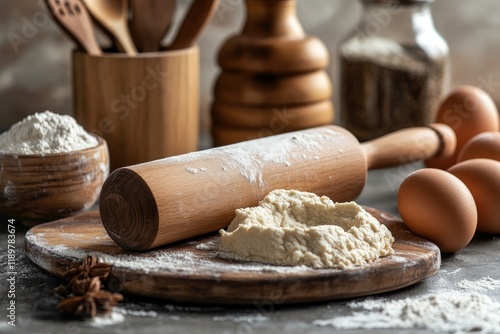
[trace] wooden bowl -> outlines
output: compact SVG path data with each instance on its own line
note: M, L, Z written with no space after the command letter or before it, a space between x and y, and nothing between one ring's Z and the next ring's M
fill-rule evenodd
M50 221L70 216L90 208L97 200L103 183L109 172L109 155L106 140L96 136L99 142L98 146L92 148L66 153L35 155L0 154L0 188L2 192L0 199L0 211L8 218L18 219L29 224Z

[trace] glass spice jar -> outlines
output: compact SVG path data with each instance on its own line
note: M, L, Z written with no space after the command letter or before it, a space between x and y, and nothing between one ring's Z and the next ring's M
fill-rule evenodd
M423 126L433 122L437 111L439 100L449 85L449 50L446 42L435 29L430 7L431 0L361 0L364 7L363 15L360 23L351 35L340 45L341 79L341 113L344 125L350 131L361 141L370 140L399 129L412 126Z

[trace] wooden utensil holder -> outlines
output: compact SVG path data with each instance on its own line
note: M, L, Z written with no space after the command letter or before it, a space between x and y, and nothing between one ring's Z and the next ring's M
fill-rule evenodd
M334 112L330 99L332 92L331 82L324 70L329 62L328 51L322 42L315 37L306 35L296 15L296 0L246 0L247 16L242 32L226 41L219 52L218 61L222 71L214 86L214 101L211 112L213 124L212 135L216 146L317 126L332 124Z
M185 49L141 54L132 57L119 53L106 53L101 56L92 56L76 50L72 55L73 65L73 76L74 110L77 121L90 131L106 139L110 152L111 170L144 162L195 151L198 147L199 113L199 48L196 46Z

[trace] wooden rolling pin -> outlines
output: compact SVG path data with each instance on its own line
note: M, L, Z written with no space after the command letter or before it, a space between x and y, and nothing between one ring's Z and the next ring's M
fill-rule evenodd
M327 196L337 202L353 200L362 192L367 175L367 170L402 164L438 156L450 156L454 151L456 143L455 133L447 125L435 124L430 127L405 129L370 142L360 144L353 135L343 128L332 126L321 127L238 143L233 145L196 152L118 169L109 176L103 187L99 203L102 221L110 237L125 249L142 251L203 234L227 227L233 218L235 208L254 206L269 192L276 189L295 189Z

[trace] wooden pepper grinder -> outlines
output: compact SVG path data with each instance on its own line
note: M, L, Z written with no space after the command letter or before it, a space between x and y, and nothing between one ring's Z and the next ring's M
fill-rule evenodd
M212 133L215 146L225 145L246 140L333 123L334 112L333 105L330 100L332 89L331 82L325 70L329 60L328 50L318 38L306 35L296 15L296 0L246 0L247 18L242 32L226 41L219 53L218 60L222 72L216 82L214 90L214 102L212 108Z

